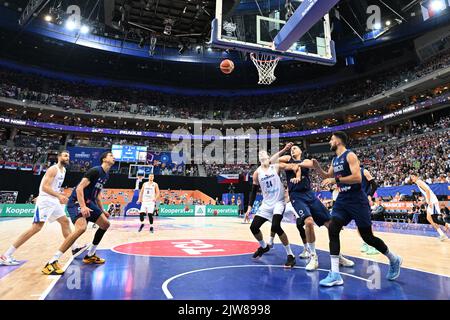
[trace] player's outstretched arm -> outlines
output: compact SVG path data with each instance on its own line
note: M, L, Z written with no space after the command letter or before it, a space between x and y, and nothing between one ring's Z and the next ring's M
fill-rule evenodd
M258 178L258 171L255 171L253 175L253 180L252 189L250 193L248 206L246 214L245 213L246 218L248 217L252 209L252 207L256 198L256 195L259 187Z
M140 203L142 203L143 194L144 190L144 184L143 184L139 193L139 196L137 201L138 205Z
M278 152L271 156L270 161L272 164L279 162L283 162L285 163L289 161L291 157L288 155L283 156L286 152L290 150L290 149L293 145L293 143L289 142L291 143L286 144L286 146Z
M311 160L313 164L314 170L316 170L322 178L332 178L334 174L332 163L328 170L328 172L323 170L320 165L320 163L315 159L313 159Z

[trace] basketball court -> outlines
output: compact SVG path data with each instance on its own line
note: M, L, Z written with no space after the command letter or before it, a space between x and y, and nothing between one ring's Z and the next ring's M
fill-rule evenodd
M330 267L328 251L328 236L325 228L316 228L318 253L320 265L319 270L311 272L305 271L306 261L298 258L294 269L284 270L285 252L277 238L274 248L258 260L253 260L252 255L259 245L252 238L248 224L243 224L241 218L231 217L156 218L155 233L149 233L148 226L138 234L139 219L131 217L111 218L112 225L101 244L98 254L107 260L103 266L83 265L81 257L74 259L67 253L61 261L65 266L66 272L64 276L44 276L40 270L62 239L58 224L47 225L44 230L17 252L16 257L21 262L20 266L0 268L0 299L91 300L128 300L207 300L225 299L244 300L329 300L393 299L398 300L448 300L450 296L450 248L448 242L440 242L434 234L425 232L393 233L392 229L387 232L378 232L404 259L401 275L395 283L384 279L388 268L385 257L380 254L369 256L359 251L361 244L355 229L347 228L342 234L342 251L355 262L354 268L343 268L342 273L345 283L343 287L325 288L318 286L318 281L326 275ZM0 220L1 251L7 248L8 242L31 223L31 218ZM283 227L291 240L294 252L297 256L301 251L299 236L294 224L284 222ZM90 228L79 242L89 242L96 230ZM263 226L264 236L269 234L269 226ZM414 242L421 249L414 251ZM48 239L54 239L49 245Z
M73 259L69 251L59 260L65 271L63 276L44 276L41 271L63 241L59 224L49 224L13 255L21 263L16 266L0 266L0 299L47 300L346 300L450 300L450 241L440 241L434 229L399 223L374 223L373 231L389 245L389 252L394 252L403 258L401 273L397 281L387 281L386 276L389 267L387 258L381 254L368 255L361 251L362 240L352 223L341 232L341 252L356 263L354 267L341 267L344 286L323 287L318 284L331 270L329 252L329 236L326 228L315 228L319 268L313 271L305 270L308 261L297 257L304 250L295 223L287 218L281 223L289 239L296 258L296 267L285 269L286 253L277 236L273 248L256 261L252 256L259 245L242 218L221 216L202 216L195 213L190 217L155 217L154 232L150 232L146 217L144 230L137 232L141 223L136 215L110 217L111 226L98 247L97 254L106 260L106 264L88 265L82 263L83 255ZM225 55L231 51L243 61L217 59L216 70L224 79L239 71L238 66L247 63L255 65L259 85L269 86L277 80L276 67L285 61L333 66L337 63L335 43L331 37L332 31L329 12L339 1L310 0L296 1L238 1L216 0L214 12L208 13L211 18L210 39L204 46ZM80 33L76 40L88 47L131 55L145 47L145 58L153 57L156 43L155 30L146 28L152 32L132 48L120 48L109 43L89 43ZM32 218L16 218L0 219L0 252L5 252L15 238L32 224ZM153 166L137 164L148 163L147 146L143 146L142 156L128 162L130 180L153 175ZM152 139L169 139L169 133L153 133L126 128L126 121L122 129L93 128L91 133L120 134ZM135 205L131 208L139 215L137 203L139 180L134 190L121 191L120 197L127 197L125 203ZM77 240L78 244L90 244L97 229L90 224L86 232ZM168 36L178 26L166 17L162 33ZM290 137L290 132L270 134L278 147L280 138ZM204 209L216 195L204 195L206 200L199 205ZM270 235L270 224L265 224L262 229L265 239ZM188 126L187 120L179 118L174 123ZM333 130L326 125L320 133L328 133ZM118 150L113 149L110 153L117 158ZM244 125L239 118L234 124ZM150 40L150 47L146 47L145 40ZM215 124L221 124L223 120L215 120ZM184 206L185 201L173 205ZM333 115L333 111L321 111ZM313 129L310 135L319 133ZM178 53L182 56L183 46Z

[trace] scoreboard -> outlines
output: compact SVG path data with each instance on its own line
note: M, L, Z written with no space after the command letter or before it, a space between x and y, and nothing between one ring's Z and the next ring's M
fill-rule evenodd
M125 162L146 162L147 158L147 147L145 146L118 145L112 145L112 151L113 155L116 161Z

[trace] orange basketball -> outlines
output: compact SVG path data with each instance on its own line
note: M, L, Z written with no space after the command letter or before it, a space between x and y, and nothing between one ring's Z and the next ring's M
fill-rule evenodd
M230 74L234 69L234 65L233 61L229 60L230 59L226 59L221 62L220 67L221 71L225 74Z

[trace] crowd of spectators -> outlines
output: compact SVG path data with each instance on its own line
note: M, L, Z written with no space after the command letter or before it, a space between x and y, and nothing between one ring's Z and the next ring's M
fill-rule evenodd
M385 71L322 88L305 91L255 96L224 97L202 96L186 96L170 95L158 92L145 90L92 85L84 82L72 82L47 78L29 74L24 74L4 69L0 71L0 96L21 100L26 100L59 107L63 109L79 109L89 113L95 111L111 113L126 113L159 117L189 119L214 119L218 120L229 119L240 120L266 118L279 118L334 108L344 104L360 101L396 87L406 82L415 80L441 68L450 66L450 52L447 51L417 65L408 64Z
M403 131L397 136L389 134L379 139L377 143L369 146L357 147L362 143L351 144L351 148L358 156L364 167L370 171L380 186L394 186L406 184L406 179L410 173L415 172L419 174L427 183L450 183L450 117L443 117L431 125L426 123L421 125L414 122L411 128ZM310 155L320 160L323 166L328 166L333 156L331 153ZM320 190L320 179L314 175L314 189Z

